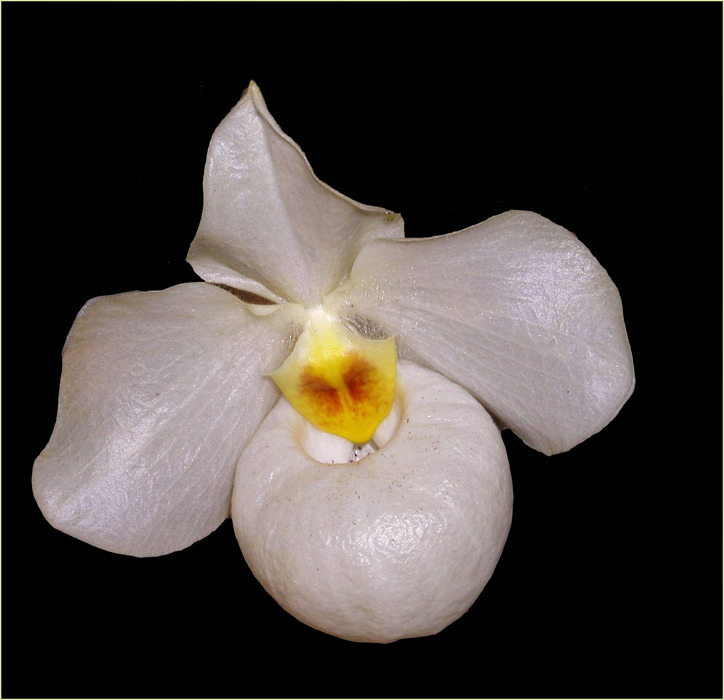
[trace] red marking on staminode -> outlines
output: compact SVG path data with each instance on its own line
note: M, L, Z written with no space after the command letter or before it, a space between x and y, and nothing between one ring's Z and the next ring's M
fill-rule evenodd
M349 364L345 369L342 376L345 386L353 402L360 403L369 399L369 392L375 372L374 366L361 356L355 354L351 356Z
M321 411L328 415L339 413L342 409L342 402L337 389L330 384L325 378L313 372L310 368L306 368L303 372L300 379L300 385L301 389L304 393L313 395L315 403Z

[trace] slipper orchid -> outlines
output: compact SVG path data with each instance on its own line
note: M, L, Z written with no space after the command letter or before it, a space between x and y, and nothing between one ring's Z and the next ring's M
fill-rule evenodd
M204 210L187 259L204 282L91 299L78 314L64 347L57 421L48 445L34 463L33 490L42 512L53 527L105 550L142 557L163 555L186 547L210 533L231 515L242 551L254 574L282 606L308 625L347 639L380 642L435 633L464 613L486 585L503 549L512 517L512 485L500 428L509 427L532 448L550 454L568 450L601 429L615 416L633 390L634 374L619 295L607 273L573 234L532 212L508 212L465 230L429 239L405 239L400 215L353 201L317 180L300 148L279 129L254 82L212 136L204 178Z

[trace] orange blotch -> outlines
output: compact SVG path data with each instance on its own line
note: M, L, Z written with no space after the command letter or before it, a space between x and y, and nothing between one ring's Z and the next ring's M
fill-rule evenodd
M349 395L354 403L360 403L369 400L369 389L374 380L377 373L373 365L362 357L355 354L351 356L349 364L345 369L342 375L342 379Z
M342 401L337 389L333 386L322 376L316 373L309 367L304 369L300 378L300 389L303 394L313 397L313 403L319 410L327 415L338 414L342 409Z

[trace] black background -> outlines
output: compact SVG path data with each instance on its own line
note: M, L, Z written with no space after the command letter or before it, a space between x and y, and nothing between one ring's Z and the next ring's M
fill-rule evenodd
M721 697L721 258L721 6L717 3L476 4L16 3L2 5L3 188L2 695L6 697L240 697L323 696L406 697ZM436 636L380 646L348 643L307 628L282 611L248 573L228 520L217 532L182 552L149 561L105 553L51 529L36 508L30 489L31 465L53 431L62 344L77 312L90 297L139 289L159 289L196 278L184 259L202 211L201 179L209 137L252 78L260 85L273 116L306 153L319 178L356 200L402 212L408 237L448 233L512 208L535 210L574 231L609 271L622 295L637 375L635 394L608 428L568 453L546 459L506 432L516 494L514 523L506 549L491 582L467 615Z

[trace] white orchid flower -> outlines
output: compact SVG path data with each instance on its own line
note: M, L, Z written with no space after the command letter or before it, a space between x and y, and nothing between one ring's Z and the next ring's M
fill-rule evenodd
M91 299L79 313L65 344L56 426L33 471L33 493L52 526L103 549L144 558L183 549L211 532L231 515L243 555L259 581L284 608L310 626L350 640L383 642L435 633L465 613L489 580L504 546L512 516L512 484L500 428L508 427L530 446L547 454L565 451L600 430L615 416L633 390L634 374L619 294L606 272L574 235L534 213L511 211L467 229L429 239L404 239L402 218L384 209L358 204L317 180L300 148L280 130L253 82L213 135L205 171L203 216L187 259L204 282Z

